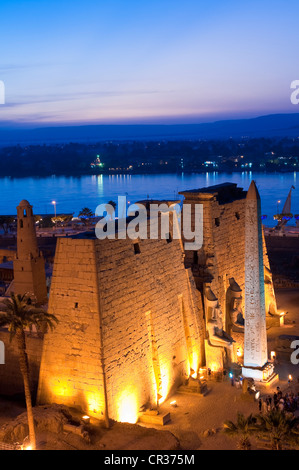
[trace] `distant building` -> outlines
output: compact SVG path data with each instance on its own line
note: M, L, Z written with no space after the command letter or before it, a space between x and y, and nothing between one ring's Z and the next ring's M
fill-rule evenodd
M95 161L90 164L91 168L99 168L99 169L104 167L104 163L102 163L100 159L100 155L97 155L97 157Z
M38 303L42 304L48 301L47 292L45 270L45 264L43 256L39 250L36 237L35 220L33 214L32 207L27 200L22 200L17 209L17 252L14 261L14 285L13 289L16 294L24 294L28 293L34 297Z

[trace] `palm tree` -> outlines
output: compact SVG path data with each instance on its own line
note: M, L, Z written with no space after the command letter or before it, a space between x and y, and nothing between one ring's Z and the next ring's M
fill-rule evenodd
M224 426L224 433L229 434L227 435L234 436L239 435L241 436L237 447L241 450L251 450L251 443L249 437L256 429L256 418L252 414L247 418L242 414L238 412L236 424L231 421L225 421Z
M107 214L109 215L111 220L113 220L115 214L115 210L117 205L114 201L110 200L106 205ZM113 211L112 209L113 207Z
M84 224L85 225L90 221L88 220L94 216L94 214L91 209L85 207L79 212L78 219L79 217Z
M29 328L30 332L34 325L38 331L47 326L53 331L55 323L59 322L54 315L48 313L43 309L33 304L31 297L27 294L23 295L11 293L11 296L3 301L0 307L0 327L8 326L8 330L10 333L10 341L16 336L18 346L20 370L23 378L26 404L29 430L30 444L33 450L36 448L36 443L32 405L29 377L29 367L26 349L26 343L25 330Z
M291 415L279 410L274 409L263 415L258 415L257 418L259 422L258 425L259 433L270 438L271 444L273 450L281 450L284 442L294 442L298 444L299 440L299 427L298 429L299 422L298 418L295 418Z

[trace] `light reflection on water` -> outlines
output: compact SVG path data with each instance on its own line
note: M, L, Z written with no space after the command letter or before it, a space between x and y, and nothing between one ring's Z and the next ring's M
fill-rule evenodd
M212 173L190 174L129 175L98 175L75 177L17 178L0 178L1 197L0 202L0 214L15 214L18 203L23 199L27 199L34 207L34 213L53 213L52 200L57 201L57 212L74 212L76 216L83 207L88 207L95 211L97 205L112 200L116 201L119 195L126 196L131 203L141 199L151 198L160 199L174 199L178 197L178 192L183 190L192 189L228 182L236 183L247 190L252 179L256 181L262 200L262 213L268 215L265 225L273 225L273 215L282 208L291 186L294 185L296 189L293 193L292 200L292 214L299 213L299 191L296 187L296 173L273 174L245 172L228 174L213 172ZM282 201L278 206L277 200Z

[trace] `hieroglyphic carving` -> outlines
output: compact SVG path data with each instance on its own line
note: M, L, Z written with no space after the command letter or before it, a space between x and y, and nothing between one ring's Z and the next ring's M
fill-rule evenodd
M244 364L244 366L261 367L267 362L267 341L266 328L265 305L264 273L263 262L263 243L262 236L260 200L255 186L257 198L247 197L246 205L245 226L245 324Z

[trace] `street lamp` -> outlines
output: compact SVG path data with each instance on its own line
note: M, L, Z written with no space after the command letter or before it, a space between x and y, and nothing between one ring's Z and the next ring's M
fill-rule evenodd
M277 203L277 214L279 214L279 205L281 202L281 200L278 200Z
M54 204L55 217L56 219L56 201L52 201L53 206Z

